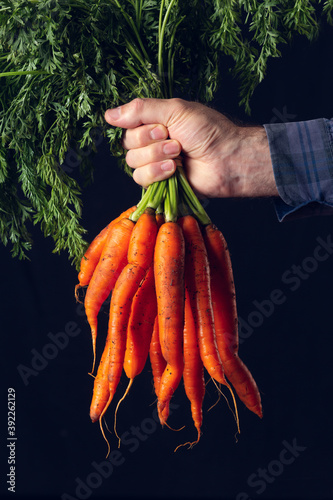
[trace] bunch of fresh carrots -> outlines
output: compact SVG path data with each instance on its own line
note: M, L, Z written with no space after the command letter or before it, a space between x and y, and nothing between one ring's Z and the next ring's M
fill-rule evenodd
M197 439L191 445L199 442L203 417L202 408L205 391L204 368L219 388L221 383L229 389L234 402L237 425L239 430L237 407L231 386L249 410L262 417L260 394L253 377L238 355L238 324L233 276L229 252L223 235L211 221L188 184L180 164L171 179L153 184L144 192L139 204L128 209L101 231L92 242L82 259L76 296L80 287L87 287L84 302L87 319L91 329L94 361L92 371L94 373L96 354L97 318L102 305L111 293L108 334L95 378L90 413L92 422L99 420L104 437L102 419L116 393L117 387L124 371L129 381L125 394L119 401L117 408L128 392L134 380L143 370L149 357L151 365L159 419L162 425L166 424L169 413L169 403L182 378L186 394L190 402L193 421L197 431Z

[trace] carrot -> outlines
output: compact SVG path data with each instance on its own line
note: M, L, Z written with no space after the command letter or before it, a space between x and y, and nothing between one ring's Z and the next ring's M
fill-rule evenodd
M156 241L154 257L154 265L155 281L158 309L158 323L161 348L163 356L167 363L166 367L162 375L158 396L158 413L161 424L165 424L169 413L169 402L180 381L183 371L182 337L184 318L184 241L181 229L176 222L166 222L160 227Z
M158 320L158 316L155 317L154 327L152 337L150 345L150 349L149 353L151 366L153 375L154 387L155 393L158 397L159 391L161 378L166 366L166 362L163 357L160 342L159 335Z
M200 357L198 342L193 315L190 302L189 293L187 289L185 292L185 315L183 339L184 339L184 369L183 376L185 392L190 402L193 421L198 433L197 440L193 443L189 443L191 446L199 441L201 433L201 427L203 418L202 411L202 407L205 391L205 386L204 371L202 361Z
M159 337L158 321L158 317L156 314L149 350L149 355L153 376L153 380L154 384L155 394L158 395L159 385L160 387L160 380L163 372L166 366L166 362L163 357L161 349ZM163 213L156 211L156 221L159 229L165 221ZM155 293L156 295L156 288ZM155 287L155 281L154 284Z
M194 323L197 331L200 354L204 366L212 378L217 382L226 386L229 390L233 399L236 413L236 421L239 429L239 424L236 404L232 390L225 377L223 367L217 346L210 289L210 275L208 259L205 245L199 225L195 218L191 214L181 218L178 222L183 231L185 242L185 282L189 292L190 302L193 314Z
M108 237L109 232L112 226L113 226L123 218L128 218L131 213L135 211L136 207L137 206L133 206L125 211L107 225L94 239L89 246L81 260L80 269L78 276L79 284L76 285L75 290L75 296L78 301L78 289L88 285L102 253L103 249Z
M153 260L154 247L157 233L157 227L154 213L147 211L141 215L134 227L131 237L128 250L128 263L121 273L115 285L112 295L110 307L108 334L110 338L110 360L108 377L109 383L109 399L107 404L102 413L104 413L112 400L121 377L126 346L126 336L128 321L130 316L132 301Z
M114 225L111 229L101 255L100 260L96 267L87 289L84 305L87 318L91 331L94 358L92 372L94 371L96 352L97 324L97 318L101 307L113 288L121 272L127 263L127 252L131 235L135 224L127 218L123 218Z
M211 290L216 336L217 344L220 356L223 363L225 374L227 378L233 386L239 397L249 409L262 418L262 410L260 394L256 384L250 372L238 355L239 342L238 337L238 323L235 288L234 283L230 256L224 236L213 223L204 228L204 239L207 250L211 274Z
M143 369L149 353L150 344L153 332L157 311L157 306L153 263L152 263L141 286L139 288L133 300L129 322L127 330L127 337L124 364L124 370L128 378L133 378L139 374ZM156 213L156 223L158 229L164 222L164 216L160 213Z
M205 367L210 375L219 383L226 385L222 364L218 353L215 334L213 314L210 291L210 280L209 265L206 251L199 225L194 217L189 215L181 218L178 222L183 231L185 242L186 253L185 262L185 282L189 292L189 296L192 309L195 326L197 330L201 357Z
M140 284L132 302L130 317L128 323L126 345L123 368L129 380L126 390L122 397L118 402L115 412L114 423L114 429L115 433L118 438L118 448L121 440L117 432L116 425L117 414L120 404L126 397L132 385L134 378L141 373L145 365L149 352L149 348L157 312L156 294L155 292L153 264L151 264L142 283Z
M129 379L134 379L144 368L149 352L149 348L157 312L157 306L154 279L154 272L153 265L151 265L142 284L139 287L133 299L130 316L127 329L127 333L126 348L124 362L124 371Z

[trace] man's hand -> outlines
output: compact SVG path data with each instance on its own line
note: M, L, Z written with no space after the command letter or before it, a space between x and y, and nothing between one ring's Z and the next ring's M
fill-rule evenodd
M188 180L198 195L209 197L232 197L277 196L278 194L274 178L267 137L263 127L241 127L236 125L222 114L213 109L195 102L189 102L179 99L135 99L130 102L115 109L106 111L105 118L109 124L124 128L123 146L127 151L126 160L129 166L134 169L133 178L139 184L146 187L153 182L170 177L175 170L175 158L181 153Z

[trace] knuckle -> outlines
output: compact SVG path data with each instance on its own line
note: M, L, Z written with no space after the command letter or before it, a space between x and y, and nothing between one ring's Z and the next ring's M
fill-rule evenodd
M136 97L138 98L133 99L130 104L134 112L140 112L141 108L142 109L145 100L142 98Z
M173 98L171 99L170 100L170 104L171 103L174 114L181 114L186 108L186 101L180 98Z
M168 127L169 127L183 119L189 115L191 111L191 104L188 102L180 98L171 98L170 101L172 111L170 117L169 124L168 122Z
M175 98L171 98L170 101L173 106L179 106L177 107L181 106L184 107L185 101L182 99L177 97Z

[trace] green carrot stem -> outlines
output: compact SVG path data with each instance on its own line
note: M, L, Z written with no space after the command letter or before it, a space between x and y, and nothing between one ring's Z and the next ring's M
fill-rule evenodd
M212 223L208 215L204 209L201 204L188 182L184 173L182 166L178 166L177 171L179 184L186 202L189 206L194 214L203 225L206 225Z
M178 184L177 175L173 174L169 179L168 185L170 200L170 212L169 216L171 221L176 221L178 217L178 207L179 203L178 188Z
M161 37L162 33L163 15L163 13L165 0L161 0L159 16L158 38L158 73L161 80L162 82L163 78L163 65L162 48L163 50Z
M170 193L168 187L169 189L169 183L168 183L165 197L164 204L164 212L165 222L170 222L172 218L171 212L170 199Z
M155 210L163 201L165 194L166 185L167 181L163 181L155 182L148 187L146 191L143 195L138 205L136 210L130 215L130 219L136 222L142 214L147 208L152 208Z
M165 192L167 184L168 181L164 180L165 181L160 181L155 183L156 185L156 189L153 194L149 199L147 206L156 210L157 208L162 202L165 196Z
M149 208L163 212L162 207L164 202L164 212L166 221L170 221L175 222L179 215L183 215L190 212L198 219L201 224L206 225L212 222L211 221L189 184L184 173L182 166L178 165L176 172L169 179L153 183L145 190L143 190L141 199L137 206L137 209L131 214L130 219L136 222L144 211Z
M121 5L118 0L113 0L113 1L117 6L120 10L124 18L127 22L130 27L133 31L138 41L140 48L145 59L149 62L150 62L149 56L148 55L143 44L137 28L131 16L128 15Z
M178 217L181 217L192 214L193 213L190 207L187 199L184 195L184 191L182 190L180 190L179 195L179 202L178 213Z
M28 75L47 74L47 72L43 70L24 70L22 71L12 71L0 73L0 77L2 77Z
M156 214L163 214L164 212L164 204L162 203L157 207L156 212Z
M137 24L138 31L140 31L141 24L142 10L142 4L143 4L142 0L135 0L136 21L136 26Z
M168 90L166 86L164 75L163 53L164 45L164 38L166 26L175 0L171 0L165 14L163 19L162 13L164 8L165 1L161 0L160 15L159 19L158 42L158 69L159 77L164 85L164 89L167 95ZM169 88L172 89L173 84L169 82ZM169 79L171 76L169 73L168 75ZM173 97L170 94L169 97Z
M137 221L140 216L144 211L146 208L151 194L156 188L156 183L154 183L149 186L145 192L143 190L142 195L140 202L137 205L137 209L131 214L129 218L135 222Z
M167 186L164 203L164 213L166 222L176 222L178 215L178 199L179 201L178 193L177 178L175 174L167 180Z
M173 97L173 93L174 71L174 62L175 54L174 45L176 32L179 25L185 18L187 16L182 16L175 24L173 31L171 35L169 43L168 60L168 76L169 98Z
M190 214L197 218L201 224L205 225L209 224L208 220L202 217L202 213L198 210L196 206L193 205L192 200L188 197L187 193L183 191L183 198L184 202L181 208L182 208L182 215L190 215Z

